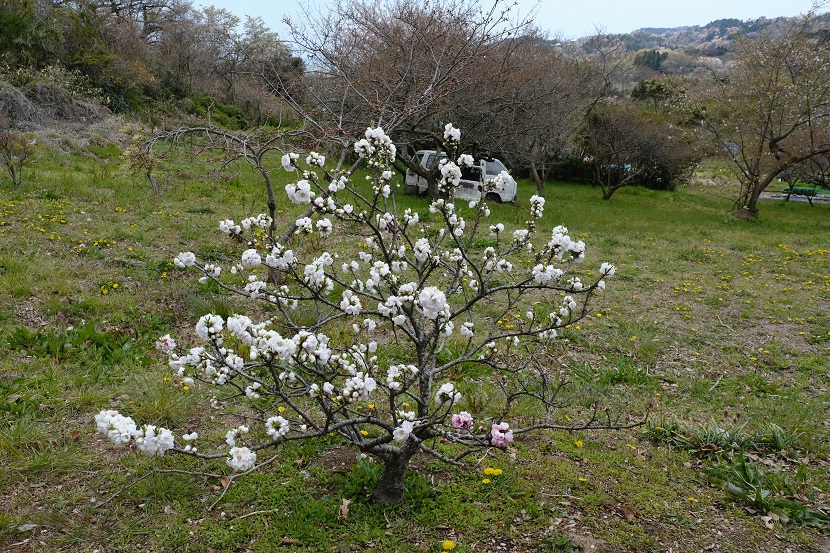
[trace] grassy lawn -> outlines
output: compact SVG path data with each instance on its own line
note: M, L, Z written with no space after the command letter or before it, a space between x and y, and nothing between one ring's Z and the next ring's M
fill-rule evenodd
M587 244L585 271L609 259L619 267L595 311L556 342L554 362L572 381L569 394L595 395L608 405L628 404L637 414L651 409L650 423L627 432L573 434L548 432L518 439L513 450L488 452L465 471L421 456L408 476L405 505L383 510L367 498L379 469L332 440L284 447L271 465L232 484L222 497L225 462L202 463L176 456L153 459L117 449L94 431L93 415L104 408L117 408L141 421L168 426L179 434L191 425L211 428L210 391L183 387L153 347L163 333L187 340L198 317L211 310L235 310L238 301L174 268L171 259L181 250L192 250L203 260L226 260L239 252L217 229L217 220L265 212L264 185L248 172L222 183L191 178L203 172L198 160L186 168L191 177L168 185L157 199L146 180L128 174L109 150L60 154L41 150L25 173L20 189L0 180L0 528L2 551L441 551L443 540L454 540L457 551L829 551L830 542L821 532L830 502L830 206L768 201L757 220L733 220L728 213L736 192L727 186L688 186L671 193L625 188L604 203L597 188L560 182L548 185L542 229L564 224ZM493 220L515 225L526 219L532 184L520 181L518 204L493 206ZM282 224L296 212L281 192L287 173L274 171ZM428 200L402 196L397 204L427 214ZM502 469L500 475L483 474L487 467Z

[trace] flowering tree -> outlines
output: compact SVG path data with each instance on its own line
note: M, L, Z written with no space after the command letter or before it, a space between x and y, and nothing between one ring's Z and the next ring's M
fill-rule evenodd
M579 422L562 427L554 416L563 380L537 360L536 353L557 336L557 329L581 319L616 269L603 263L590 283L566 274L571 265L583 261L585 246L559 225L547 236L538 236L535 222L543 215L544 198L530 197L530 220L510 234L502 223L489 224L490 209L484 201L454 202L462 166L475 163L470 155L456 155L460 132L448 124L443 135L450 158L442 163L440 184L445 197L432 202L423 219L416 211L397 211L391 180L396 147L381 128L369 128L352 149L369 169L368 185L356 182L350 173L327 173L323 156L313 152L305 158L305 170L297 153L285 153L281 165L299 177L284 188L291 202L308 206L309 211L292 224L295 233L282 243L266 231L273 221L265 215L218 223L221 231L243 244L244 252L230 268L201 263L188 251L175 257L176 266L198 270L201 282L211 281L262 306L262 320L239 314L226 318L211 313L201 317L195 329L201 344L186 351L167 335L156 345L169 356L169 366L187 382L216 387L213 404L233 413L223 452L205 453L196 447L196 431L176 438L170 430L140 425L113 410L97 414L98 429L118 444L136 443L139 450L156 456L170 451L208 459L226 458L231 469L248 472L261 463L260 452L287 442L339 435L344 442L385 465L373 496L381 504L402 501L404 471L412 457L422 451L454 465L481 448L505 448L521 433L544 428L620 428L637 424L616 420L596 404ZM477 393L487 393L486 406L464 398ZM275 284L266 275L274 270L281 276ZM503 180L497 177L486 186L498 188ZM320 241L328 241L329 251L320 251Z

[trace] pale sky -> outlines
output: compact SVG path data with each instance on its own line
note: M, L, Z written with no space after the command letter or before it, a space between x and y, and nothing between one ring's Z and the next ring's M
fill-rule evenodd
M730 18L745 20L763 17L793 16L806 12L814 4L812 0L585 0L541 0L535 20L538 27L553 34L559 34L564 38L576 38L594 34L598 25L609 33L627 33L643 27L669 27L703 25L717 19ZM194 7L202 7L210 5L225 9L241 17L246 16L261 17L270 28L280 34L282 38L288 38L286 29L281 22L284 16L301 17L301 7L324 10L331 0L279 0L275 2L266 2L259 0L195 0ZM518 12L525 15L537 2L533 0L518 0Z

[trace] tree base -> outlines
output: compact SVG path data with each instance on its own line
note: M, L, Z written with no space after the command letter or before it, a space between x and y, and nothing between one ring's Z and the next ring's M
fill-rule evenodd
M756 215L754 211L747 207L743 207L737 211L732 213L732 218L737 219L754 218Z

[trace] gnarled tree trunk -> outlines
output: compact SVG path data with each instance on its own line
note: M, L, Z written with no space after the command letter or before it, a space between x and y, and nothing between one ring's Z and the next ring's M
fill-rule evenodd
M384 465L383 471L372 494L373 501L384 506L400 504L403 500L405 488L404 481L404 474L410 460L418 450L417 444L411 438L402 446L397 454L387 454L382 457Z

